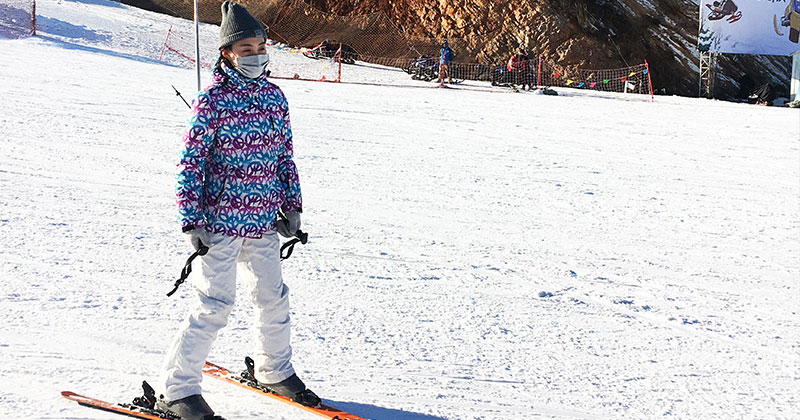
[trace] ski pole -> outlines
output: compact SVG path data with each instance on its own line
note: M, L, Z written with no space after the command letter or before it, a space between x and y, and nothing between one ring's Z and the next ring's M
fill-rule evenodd
M191 108L190 104L188 103L182 95L174 86L175 85L171 85L175 91L177 96L179 96L183 101L186 105L187 107Z

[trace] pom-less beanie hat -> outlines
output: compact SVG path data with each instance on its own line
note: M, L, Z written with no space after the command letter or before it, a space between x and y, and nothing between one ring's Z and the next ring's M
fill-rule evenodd
M219 50L229 46L240 40L252 37L261 37L266 39L266 34L260 23L242 6L232 1L224 1L221 6L221 10L222 16L220 28L220 37Z

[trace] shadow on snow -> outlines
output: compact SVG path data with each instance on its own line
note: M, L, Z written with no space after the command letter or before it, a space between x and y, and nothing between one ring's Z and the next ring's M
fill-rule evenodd
M418 413L395 409L386 408L372 405L350 402L345 402L330 400L324 400L325 403L344 411L372 420L447 420L441 417Z
M140 62L178 68L182 68L182 67L154 59L133 54L126 53L78 44L47 36L41 35L36 36L65 49L77 50L106 55L114 57L132 60Z

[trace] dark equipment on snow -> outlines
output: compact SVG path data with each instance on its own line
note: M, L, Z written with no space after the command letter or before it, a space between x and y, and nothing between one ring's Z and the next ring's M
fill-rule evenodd
M512 88L516 86L523 88L527 86L529 90L535 85L536 75L531 66L531 60L524 59L524 55L518 63L519 68L509 70L508 66L505 67L495 68L491 76L491 86L506 87Z
M765 83L753 91L751 93L748 97L748 102L752 104L765 105L770 105L776 96L775 92L771 84Z
M739 81L739 89L735 97L736 98L742 100L743 102L747 100L750 94L755 90L757 86L755 81L748 75L744 73Z
M549 87L544 87L541 92L542 92L543 95L555 96L559 96L558 95L557 91L554 90Z
M402 69L406 72L411 75L413 80L421 80L426 82L438 79L439 75L439 65L436 59L423 55L409 63L409 67Z
M410 62L408 66L402 70L411 75L412 80L419 80L427 82L438 80L440 73L439 59L422 55ZM456 84L462 83L467 78L454 62L447 66L450 77L450 84Z
M492 86L507 87L513 86L514 82L514 76L513 72L509 71L504 67L500 68L496 68L493 72L491 82Z

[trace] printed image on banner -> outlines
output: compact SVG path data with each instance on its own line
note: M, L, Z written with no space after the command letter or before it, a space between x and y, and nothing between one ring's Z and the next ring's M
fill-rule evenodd
M726 53L780 55L786 56L800 50L800 0L700 0L701 27L699 37L699 50L717 53Z

